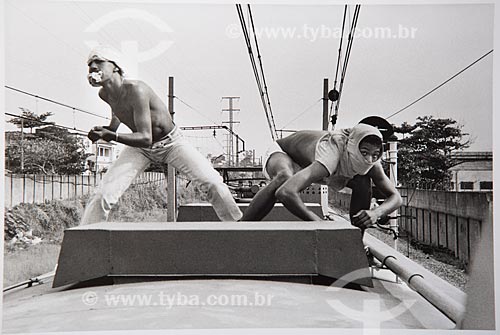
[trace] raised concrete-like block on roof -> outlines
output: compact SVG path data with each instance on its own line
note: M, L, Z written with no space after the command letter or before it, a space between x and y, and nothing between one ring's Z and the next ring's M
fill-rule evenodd
M360 271L363 275L349 281L359 284L371 286L368 264L363 248L360 231L346 222L340 221L305 222L189 222L167 223L100 223L66 229L59 259L58 267L53 283L54 287L105 276L136 276L140 277L185 276L205 276L209 277L226 276L316 276L321 275L333 278L340 278L351 272Z
M177 221L182 222L198 221L202 222L209 221L220 221L210 203L193 203L179 206L178 212ZM261 221L302 221L290 212L280 203L274 205L273 210ZM318 216L323 218L323 213L322 206L317 203L306 203L306 206ZM243 214L250 203L239 203L238 205Z

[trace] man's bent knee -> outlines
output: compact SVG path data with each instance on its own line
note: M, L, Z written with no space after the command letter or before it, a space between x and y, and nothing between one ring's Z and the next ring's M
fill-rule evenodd
M276 190L275 195L278 200L283 203L287 203L287 200L291 198L292 196L291 192L286 188L282 186L281 186Z
M274 177L273 176L272 183L277 184L276 187L279 187L294 175L290 172L285 170L281 170L283 171L279 171Z

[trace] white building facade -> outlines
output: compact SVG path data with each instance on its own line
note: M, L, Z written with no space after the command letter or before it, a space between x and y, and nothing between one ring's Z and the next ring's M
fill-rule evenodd
M457 164L449 169L452 176L452 190L459 192L493 191L493 175L492 152L463 152L459 153L455 153L452 158L457 160Z

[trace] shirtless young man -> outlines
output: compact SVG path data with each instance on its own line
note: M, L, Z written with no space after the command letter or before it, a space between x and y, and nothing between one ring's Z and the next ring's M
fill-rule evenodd
M298 217L306 221L323 220L307 208L301 199L299 193L313 183L325 184L337 191L347 186L352 189L350 212L351 223L363 230L376 223L378 219L392 212L401 205L401 197L384 172L380 162L382 154L382 135L378 129L372 126L361 123L350 129L343 129L331 132L325 131L299 131L274 143L269 149L263 164L264 174L272 180L267 186L257 193L243 216L242 221L261 220L270 212L277 200L281 201L286 208ZM375 185L387 198L384 203L374 209L370 209L371 199L371 179Z
M125 79L120 54L107 47L99 47L91 51L87 62L89 69L88 80L93 87L100 87L99 97L111 107L112 117L109 126L94 126L87 136L94 142L100 139L117 142L127 145L119 157L109 168L88 204L82 218L82 224L106 221L110 210L134 179L154 161L169 164L199 185L203 191L207 192L209 200L219 218L224 221L236 221L241 218L241 213L228 188L222 181L222 177L200 153L184 139L180 129L174 124L166 106L147 84L141 81ZM121 122L131 129L133 133L116 133Z

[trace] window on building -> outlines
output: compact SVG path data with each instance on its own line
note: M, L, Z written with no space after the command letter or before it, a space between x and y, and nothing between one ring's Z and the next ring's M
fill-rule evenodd
M101 157L110 157L110 149L108 148L100 147L98 152L98 156Z
M493 182L489 181L481 181L480 184L480 190L492 190L493 188Z
M472 182L461 182L460 185L460 189L465 190L473 190L474 188L474 183Z

